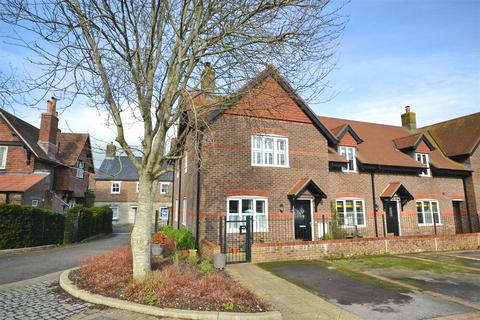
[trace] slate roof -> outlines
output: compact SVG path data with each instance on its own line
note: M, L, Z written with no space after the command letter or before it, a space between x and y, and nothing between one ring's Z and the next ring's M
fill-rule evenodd
M0 115L13 129L18 136L33 153L38 159L49 162L54 162L70 166L75 166L78 157L89 139L89 134L85 133L67 133L57 132L57 143L60 143L59 148L58 156L56 160L50 159L43 149L38 145L39 129L36 127L9 113L2 109L0 109Z
M138 181L139 177L138 173L134 165L130 159L126 156L118 156L114 158L106 158L103 160L99 169L97 169L97 173L95 177L96 180L121 181ZM166 172L160 176L158 180L163 181L173 181L173 172ZM136 157L140 161L142 157Z
M478 112L473 114L449 120L422 128L420 130L428 132L431 136L444 152L449 157L472 154L478 146L480 142L480 112Z
M399 150L396 146L394 140L413 135L408 129L402 127L343 119L319 116L319 120L328 128L331 130L345 124L349 124L354 131L362 138L363 142L357 145L357 159L361 164L390 166L392 167L425 168L425 166L411 157L411 156ZM469 171L462 165L448 158L439 150L435 149L430 152L430 163L436 168L448 170ZM419 140L415 137L410 140Z
M4 174L0 176L0 192L6 191L11 192L24 192L26 191L44 179L49 175L47 174L28 174L22 175Z

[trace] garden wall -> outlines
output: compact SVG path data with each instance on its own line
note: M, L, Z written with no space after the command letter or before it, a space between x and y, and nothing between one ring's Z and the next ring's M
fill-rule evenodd
M480 233L471 233L469 234L445 235L429 235L421 236L360 239L324 240L304 242L262 243L256 243L252 245L252 262L255 263L275 261L298 260L307 260L331 257L371 255L392 254L400 254L429 251L468 250L480 248Z

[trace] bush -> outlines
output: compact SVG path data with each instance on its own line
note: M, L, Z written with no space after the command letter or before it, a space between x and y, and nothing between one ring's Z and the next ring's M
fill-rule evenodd
M166 226L161 229L163 233L169 237L174 239L177 249L181 250L192 249L195 247L195 239L191 232L190 232L186 229L174 229L174 228L170 226Z
M68 211L65 232L65 243L77 242L87 238L101 233L108 234L112 232L112 210L107 206L88 208L81 206L75 206Z
M203 260L199 265L199 267L200 271L204 274L209 274L213 272L214 271L214 267L212 263L207 260Z
M32 207L9 204L0 204L0 249L9 249L16 248L37 246L63 243L63 238L65 219L63 215L47 210Z

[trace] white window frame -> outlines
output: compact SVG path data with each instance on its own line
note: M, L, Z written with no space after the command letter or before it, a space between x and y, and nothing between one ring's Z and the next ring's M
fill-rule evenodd
M182 223L185 227L187 224L187 209L188 201L186 197L183 198L182 216Z
M431 176L431 172L429 162L429 154L425 153L415 153L415 160L423 164L427 167L425 172L420 173L419 176L424 177L429 177Z
M436 203L437 209L437 213L438 223L435 223L437 225L442 225L441 215L439 201L435 199L417 199L415 202L416 206L417 222L419 226L432 226L434 225L434 215L432 203ZM424 202L428 202L431 214L432 223L427 223L425 212ZM417 204L421 202L422 214L422 218L423 222L421 224L418 220L418 216L419 212L418 213Z
M111 186L111 194L120 194L121 192L121 182L119 181L112 181ZM118 184L118 191L114 191L114 185L117 184Z
M136 185L136 193L139 193L139 183L137 180Z
M349 167L350 163L347 164L347 167L342 167L342 171L345 172L357 172L356 155L356 147L346 146L338 146L338 152L339 154L344 156L347 160L347 161L351 161L350 160L348 157L348 151L350 150L352 151L353 159L351 159L351 160L353 164L353 169L349 169Z
M163 195L168 195L169 193L170 187L170 183L168 182L160 182L160 194ZM165 192L162 189L163 186L166 186L167 188Z
M112 211L112 221L118 221L119 219L119 207L117 206L113 206L111 205L110 207Z
M283 136L273 135L256 134L251 136L251 166L268 167L276 167L289 168L289 144L288 137ZM265 150L265 139L269 139L267 138L273 139L273 149L269 150ZM273 159L273 164L267 164L265 154L268 153L272 153ZM279 150L278 145L279 141L285 141L285 150L283 151ZM261 138L261 147L256 149L255 145L255 138ZM256 163L255 158L255 153L261 153L261 163ZM279 156L283 154L285 155L285 164L279 164Z
M79 160L77 161L76 172L76 178L83 179L84 179L85 165L84 161L83 160Z
M39 204L39 200L35 199L33 199L31 205L33 207L38 207Z
M4 149L3 156L1 160L0 158L0 169L6 169L8 149L8 146L0 146L0 148Z
M174 221L177 222L178 220L178 215L179 199L177 199L175 200L174 215Z
M231 197L227 197L227 220L234 221L233 216L238 216L238 220L245 220L247 216L253 216L253 232L269 232L269 225L268 202L268 198L264 197L256 196L233 196ZM242 213L242 200L252 200L252 205L253 213ZM229 223L229 228L227 229L227 233L238 233L240 225L244 225L244 223ZM230 214L230 201L238 201L238 213L234 214ZM264 201L264 214L258 214L257 212L257 201ZM264 216L264 222L261 226L258 219L259 216Z
M360 198L339 198L335 200L335 209L337 214L337 218L338 218L341 213L343 216L343 222L342 227L366 227L366 215L365 200ZM354 212L353 210L354 217L353 224L345 224L346 218L345 220L346 214L346 202L348 201L353 201L353 206ZM360 202L362 203L363 213L363 224L358 224L358 215L356 206L356 202ZM340 213L341 212L338 212L337 202L341 202L339 201L343 202L344 212Z

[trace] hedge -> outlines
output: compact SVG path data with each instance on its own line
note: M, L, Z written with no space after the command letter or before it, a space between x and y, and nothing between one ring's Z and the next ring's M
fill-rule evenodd
M47 210L33 207L2 203L0 206L0 249L8 249L46 245L53 244L59 244L63 242L63 238L65 218L62 214L57 213Z
M111 208L107 206L88 208L81 206L75 206L68 211L66 221L64 243L70 243L77 242L98 234L108 234L112 233L112 212Z

